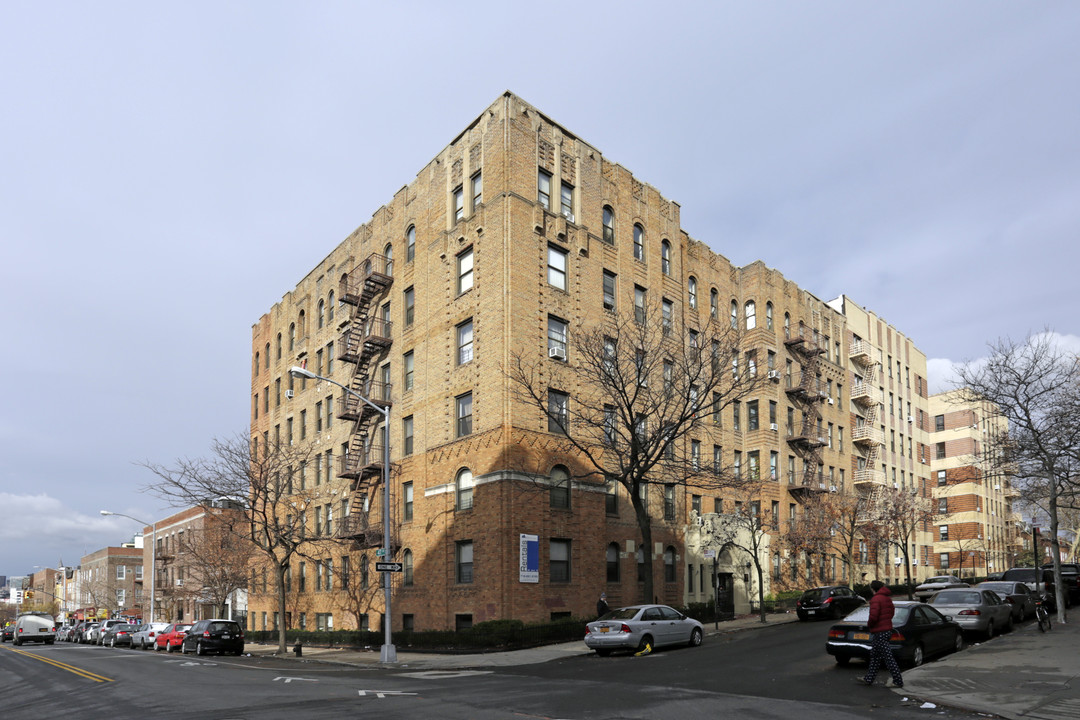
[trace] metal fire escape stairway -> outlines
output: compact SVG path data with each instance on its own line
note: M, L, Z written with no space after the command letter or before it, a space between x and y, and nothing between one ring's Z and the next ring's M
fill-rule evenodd
M884 442L884 431L877 425L878 401L873 392L877 382L878 363L873 360L871 348L863 341L853 339L849 354L859 379L854 385L851 394L851 401L856 411L856 425L852 432L852 442L862 453L859 457L859 465L854 472L854 484L860 491L871 495L885 485L885 475L878 467Z
M342 279L338 294L342 302L353 306L349 324L343 331L340 340L339 360L355 366L349 385L352 390L383 409L391 407L391 384L387 375L374 379L373 372L392 346L392 322L379 308L379 301L386 295L393 282L393 261L383 255L372 254ZM347 452L339 460L338 477L352 480L349 515L341 520L336 535L341 538L352 539L358 549L381 547L383 539L382 524L379 514L370 512L369 494L382 479L388 427L382 426L377 438L375 432L383 415L350 393L343 393L337 403L336 418L354 422ZM393 526L391 545L395 544Z
M821 344L817 330L812 331L800 322L797 332L784 340L785 346L800 363L801 369L798 383L790 384L785 390L794 406L802 411L803 423L788 439L788 443L803 461L804 467L798 478L789 478L788 492L800 502L814 493L827 492L822 466L821 450L828 442L822 426L823 417L820 408L828 396L826 387L819 374L819 356L827 351Z

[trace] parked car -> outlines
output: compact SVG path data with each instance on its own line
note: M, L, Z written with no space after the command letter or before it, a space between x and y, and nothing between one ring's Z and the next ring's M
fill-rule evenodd
M7 642L13 640L13 636L15 627L14 624L10 624L2 628L2 631L0 631L0 642Z
M702 623L665 605L648 604L623 607L611 611L586 626L585 645L603 657L618 649L629 649L643 654L661 646L684 644L695 647L701 644L704 635Z
M65 624L58 627L56 640L61 642L69 640L74 628L74 626L70 624Z
M1056 600L1056 587L1054 583L1052 570L1046 570L1039 568L1011 568L1004 573L1002 580L1021 582L1026 584L1031 592L1037 596L1043 597L1051 608L1055 608ZM1070 604L1066 595L1067 606Z
M991 590L1012 606L1014 623L1022 621L1034 615L1035 611L1035 597L1024 583L1012 581L986 581L975 585L977 589Z
M12 641L14 645L19 646L26 642L42 642L50 645L55 642L57 624L52 615L42 612L29 612L18 615L15 622Z
M895 611L890 645L899 663L919 667L926 658L960 650L964 644L960 626L950 617L944 616L934 608L917 601L894 600ZM826 644L826 651L835 658L837 664L845 665L853 658L869 659L871 652L871 634L868 629L869 605L857 609L830 628Z
M116 647L126 645L131 647L131 635L135 631L137 626L126 623L118 623L110 626L104 630L100 644L104 646Z
M992 590L972 588L942 590L932 596L927 602L944 615L951 615L963 630L991 638L998 632L1011 630L1013 626L1012 606L1003 600Z
M94 623L90 621L83 621L76 626L72 633L71 641L77 643L83 643L88 642L88 635Z
M169 627L169 623L146 623L139 626L131 636L131 644L133 648L143 650L154 646L157 635L165 630Z
M969 587L968 583L962 581L955 576L947 575L942 576L929 577L925 582L916 586L914 593L914 597L919 600L925 602L930 596L939 591L944 589Z
M182 641L181 648L182 653L193 652L201 656L211 653L241 655L244 649L244 634L242 629L236 621L227 619L208 619L198 621L188 629Z
M804 621L814 618L823 618L840 619L858 607L866 604L866 600L852 591L850 587L844 586L823 586L809 589L805 591L796 602L796 612L800 620Z
M1080 602L1080 564L1072 563L1060 563L1063 587L1067 592L1068 606L1072 604ZM1042 569L1046 569L1053 570L1053 564L1042 565Z
M121 619L107 619L100 622L98 627L92 633L92 643L100 646L105 644L106 634L109 629L116 625L127 624L125 620Z
M155 638L155 643L154 647L155 651L163 649L169 652L180 649L184 636L191 625L186 623L176 623L168 625L166 629L158 634Z

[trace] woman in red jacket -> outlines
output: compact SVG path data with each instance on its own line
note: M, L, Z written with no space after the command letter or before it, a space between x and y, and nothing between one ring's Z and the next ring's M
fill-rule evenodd
M857 680L867 685L873 685L878 670L882 661L891 674L894 687L903 687L903 679L891 648L890 642L893 626L892 621L895 611L890 591L879 579L871 582L871 588L874 592L869 604L869 614L868 629L871 634L871 655L867 675Z

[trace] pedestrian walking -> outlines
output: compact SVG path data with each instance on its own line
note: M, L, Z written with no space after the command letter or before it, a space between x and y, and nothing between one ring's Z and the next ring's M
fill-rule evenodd
M879 579L871 582L871 588L874 592L869 604L869 614L868 629L871 634L871 655L867 675L857 681L872 686L879 668L883 662L890 673L895 687L903 687L903 679L898 665L889 643L893 627L892 621L895 611L891 596L891 592Z
M602 592L599 597L596 607L598 617L601 617L609 612L610 608L606 600L606 593Z

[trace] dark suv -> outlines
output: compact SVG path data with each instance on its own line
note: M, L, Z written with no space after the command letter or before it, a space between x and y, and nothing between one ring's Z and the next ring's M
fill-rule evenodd
M826 586L809 589L805 591L796 602L796 611L799 619L805 621L812 618L826 618L839 619L845 617L849 612L867 603L864 599L856 594L848 586Z
M1080 564L1072 563L1060 563L1063 587L1063 591L1068 605L1080 603ZM1053 571L1053 564L1044 564L1041 569Z
M225 619L208 619L197 622L188 629L181 644L181 653L194 652L198 655L204 655L211 653L241 655L244 649L244 636L242 628L236 621Z

